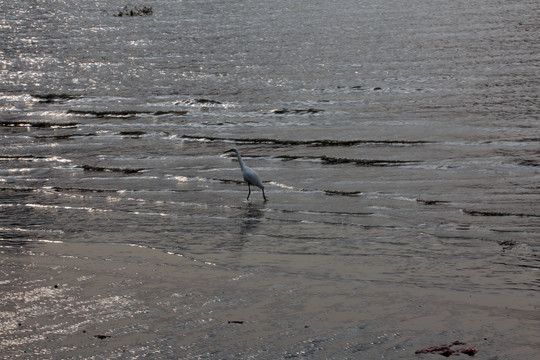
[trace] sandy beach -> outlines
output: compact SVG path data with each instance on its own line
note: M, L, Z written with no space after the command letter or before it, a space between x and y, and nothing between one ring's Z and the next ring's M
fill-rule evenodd
M4 358L41 359L77 358L81 359L130 358L225 359L269 358L265 354L281 353L284 358L336 359L341 358L383 358L398 359L429 358L437 355L414 354L420 349L459 341L465 343L453 349L475 348L480 359L535 359L540 345L536 335L540 322L537 294L531 291L528 297L514 298L511 294L466 292L406 286L384 285L384 273L372 274L372 279L381 278L369 284L352 281L338 286L329 280L286 275L269 278L256 272L245 273L221 268L214 262L191 258L142 247L121 245L100 245L38 244L30 248L1 254L0 261L3 277L1 284L2 326L0 347ZM324 266L336 259L321 259ZM382 270L364 268L365 272Z

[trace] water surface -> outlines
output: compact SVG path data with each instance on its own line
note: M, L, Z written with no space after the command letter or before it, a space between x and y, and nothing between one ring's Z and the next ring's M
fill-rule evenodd
M538 4L532 1L429 2L425 1L371 2L154 1L152 16L114 17L125 4L119 1L67 1L2 3L0 126L0 231L3 256L24 256L44 243L134 245L144 249L184 256L223 269L284 281L289 277L305 282L313 298L323 299L336 291L347 298L347 289L375 284L403 289L428 289L526 299L515 306L522 310L537 310L539 229L539 80ZM256 189L248 201L237 160L221 153L238 146L247 164L257 170L264 182L268 203ZM324 358L354 358L352 350L332 346L327 333ZM258 357L280 358L284 337L275 335L267 341L276 347ZM239 356L248 357L254 345L237 345ZM289 352L301 357L302 339ZM208 345L202 345L189 355L208 353ZM468 336L467 327L456 326L459 335ZM498 350L520 346L500 343ZM167 347L159 342L149 342L157 349ZM397 350L382 345L388 356ZM311 281L321 281L328 286L316 286ZM219 356L233 356L226 349Z

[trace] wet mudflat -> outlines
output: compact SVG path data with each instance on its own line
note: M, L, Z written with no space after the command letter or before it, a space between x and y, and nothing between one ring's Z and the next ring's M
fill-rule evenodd
M458 339L459 344L452 347L454 351L468 350L487 358L524 358L533 356L538 345L533 335L538 324L534 290L516 299L514 290L480 291L395 283L395 277L385 273L388 269L373 261L360 264L329 256L313 256L308 265L301 256L254 254L244 257L243 262L281 264L288 269L297 268L296 274L272 273L259 269L240 271L170 253L135 246L46 244L39 246L39 251L2 259L2 270L11 272L10 281L3 284L2 300L4 315L2 346L6 355L25 358L39 357L110 358L140 357L161 358L354 358L358 356L396 358L412 358L448 339ZM441 270L451 272L450 266L465 267L462 262L441 265ZM345 273L351 278L338 280L325 274L330 271L342 278ZM310 268L321 268L318 278L315 270L305 273ZM535 279L518 278L521 283Z

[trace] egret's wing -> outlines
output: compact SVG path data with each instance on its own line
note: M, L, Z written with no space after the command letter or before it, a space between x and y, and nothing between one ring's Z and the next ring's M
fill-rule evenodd
M257 173L252 169L248 167L245 167L243 173L244 180L248 182L249 184L254 185L262 189L264 187Z

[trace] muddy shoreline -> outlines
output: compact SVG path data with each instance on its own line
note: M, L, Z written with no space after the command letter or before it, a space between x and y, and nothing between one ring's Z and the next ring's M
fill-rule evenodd
M38 244L30 248L0 254L0 264L5 275L2 284L2 354L11 358L115 358L145 356L149 358L248 358L267 359L280 352L283 358L352 358L377 356L381 354L394 359L424 358L432 355L414 352L438 345L458 341L475 350L477 358L528 359L535 357L540 344L534 334L540 322L532 291L527 298L516 299L509 293L475 293L407 286L386 285L382 282L355 282L334 284L327 280L293 276L266 277L264 272L240 272L221 267L216 263L137 246L97 244Z

